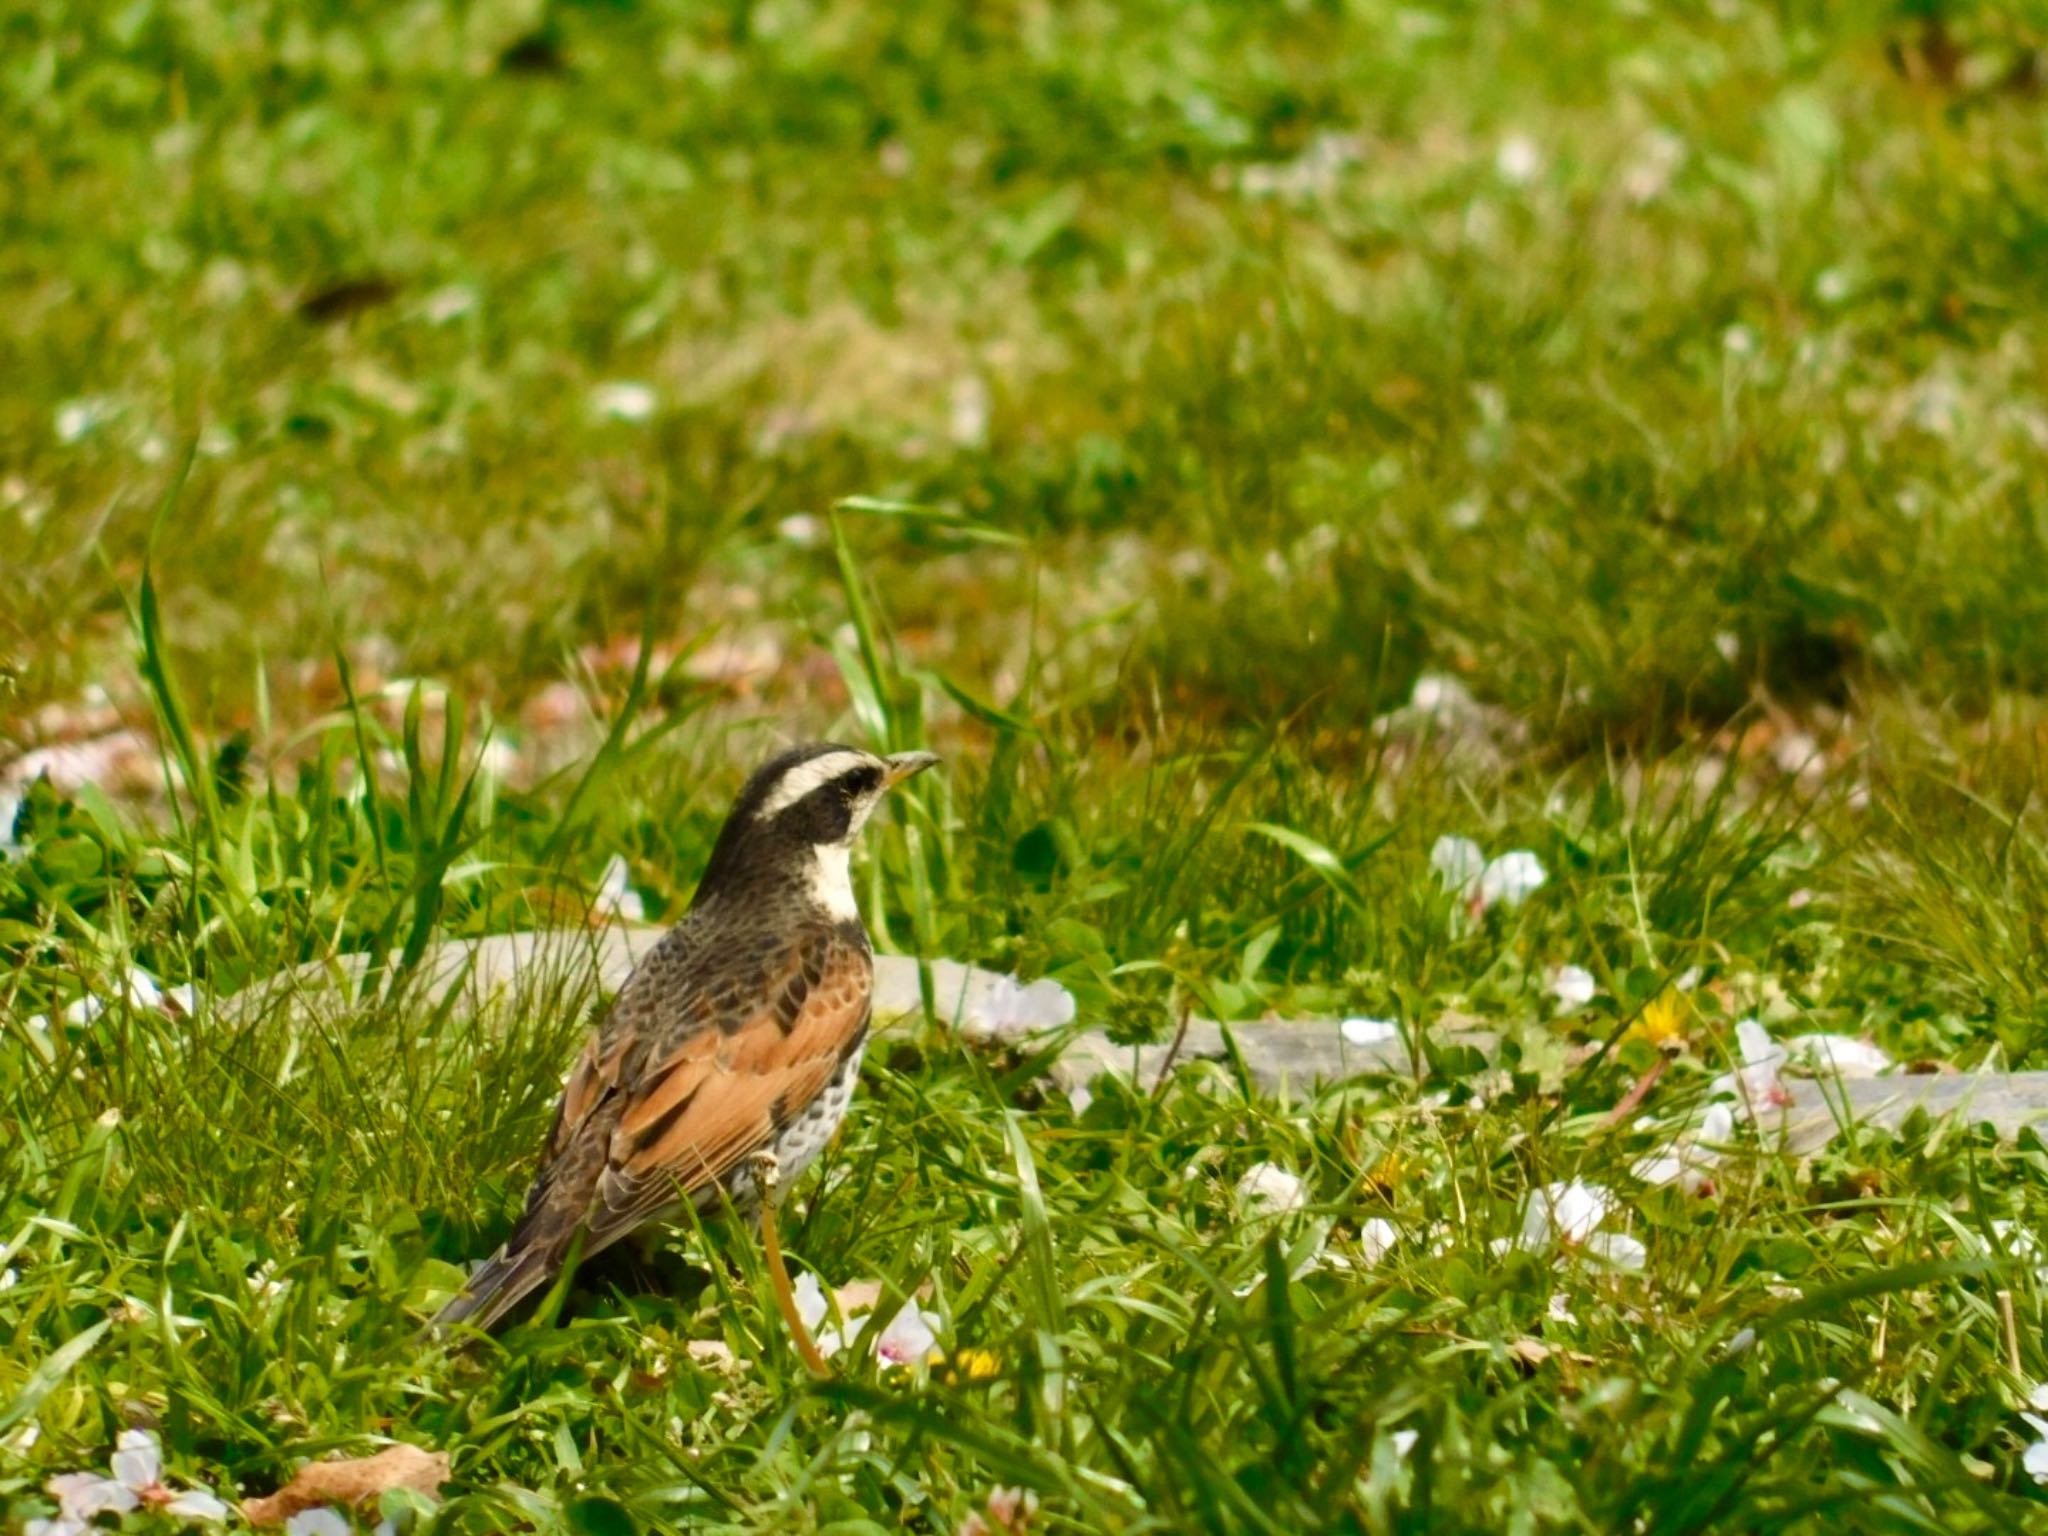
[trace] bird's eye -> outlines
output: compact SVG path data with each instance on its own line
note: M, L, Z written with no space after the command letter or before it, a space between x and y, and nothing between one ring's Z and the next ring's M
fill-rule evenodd
M842 790L849 802L859 800L873 793L880 787L882 776L880 769L870 766L862 766L843 775L839 781Z

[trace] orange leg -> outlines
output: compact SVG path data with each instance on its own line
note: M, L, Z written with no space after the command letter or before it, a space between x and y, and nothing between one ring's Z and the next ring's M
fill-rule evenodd
M773 1152L760 1152L752 1158L754 1176L760 1196L760 1227L766 1264L777 1303L800 1356L813 1375L822 1378L830 1374L827 1364L799 1313L780 1247L776 1215L779 1167Z

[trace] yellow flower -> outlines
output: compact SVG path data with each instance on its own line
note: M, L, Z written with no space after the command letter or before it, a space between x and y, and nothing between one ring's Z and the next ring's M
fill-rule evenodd
M999 1377L1003 1370L1001 1358L993 1351L981 1348L964 1348L955 1352L947 1368L940 1372L941 1379L948 1384L988 1380ZM942 1354L935 1352L932 1363L936 1365L945 1359Z
M1642 1039L1661 1049L1673 1049L1683 1044L1687 1007L1680 993L1667 989L1644 1009L1628 1032L1631 1037Z
M1390 1196L1407 1172L1406 1164L1390 1150L1367 1175L1367 1183L1381 1193Z

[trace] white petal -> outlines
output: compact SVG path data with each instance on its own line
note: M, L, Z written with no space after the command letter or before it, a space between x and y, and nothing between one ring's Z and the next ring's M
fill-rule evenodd
M1646 1248L1639 1240L1625 1233L1594 1233L1586 1240L1583 1250L1618 1269L1638 1271L1644 1267L1647 1257Z
M1260 1163L1248 1170L1236 1186L1236 1195L1241 1214L1250 1217L1284 1214L1299 1209L1307 1203L1306 1185L1300 1177L1274 1164Z
M1467 838L1445 835L1438 838L1432 846L1429 858L1430 865L1445 885L1455 891L1462 892L1479 878L1486 865L1485 854L1478 844Z
M2022 1467L2037 1484L2048 1484L2048 1436L2029 1445L2023 1454Z
M1008 973L976 972L960 990L958 1025L962 1037L977 1041L1013 1039L1038 1030L1059 1027L1072 1022L1075 1015L1075 999L1058 981L1045 977L1026 985ZM935 979L935 983L945 996L949 985Z
M1637 155L1621 176L1621 185L1627 199L1638 204L1649 202L1661 195L1686 157L1686 143L1667 131L1653 130L1643 142Z
M1390 1442L1397 1457L1406 1460L1419 1440L1419 1431L1411 1429L1396 1430L1390 1437Z
M102 1512L124 1513L136 1508L139 1501L135 1491L118 1481L88 1473L73 1473L52 1477L45 1485L48 1492L57 1499L63 1514L75 1520L88 1522Z
M949 436L956 447L975 450L987 447L992 398L987 383L977 375L968 374L956 379L950 389L948 402Z
M117 1448L111 1463L112 1472L117 1482L138 1493L157 1484L161 1475L161 1456L156 1436L146 1431L130 1429L122 1432L117 1439Z
M116 409L112 401L105 397L83 397L62 403L55 413L54 428L59 441L67 445L79 441L115 415Z
M189 1520L211 1523L225 1522L230 1512L226 1503L211 1493L199 1488L179 1493L164 1506L164 1513Z
M628 381L617 381L598 385L590 396L592 411L599 416L630 423L643 422L652 417L658 405L658 398L654 389L643 383Z
M1384 1218L1370 1218L1360 1226L1360 1245L1367 1266L1377 1266L1399 1243L1400 1235L1397 1229Z
M799 1274L792 1286L792 1293L798 1315L805 1327L815 1334L827 1316L828 1304L815 1273L806 1269Z
M629 922L644 922L646 914L643 900L631 887L629 865L623 856L614 854L608 862L601 877L595 905L599 910L613 913Z
M99 1017L105 1010L105 1003L95 995L88 993L75 1000L64 1009L63 1017L67 1023L74 1025L88 1024Z
M332 1508L321 1506L298 1512L285 1522L285 1536L354 1536L349 1523Z
M518 748L501 733L493 733L486 741L480 751L477 762L478 771L484 778L502 781L510 777L520 766L521 756Z
M1468 689L1457 677L1444 674L1424 673L1419 675L1411 693L1409 708L1421 715L1445 718L1470 715L1478 709L1477 703Z
M1568 1183L1548 1185L1542 1193L1542 1199L1549 1207L1548 1218L1564 1241L1582 1243L1595 1231L1613 1207L1614 1197L1605 1188L1575 1179Z
M1781 1065L1785 1059L1785 1050L1774 1042L1761 1024L1755 1018L1745 1018L1736 1024L1736 1036L1742 1063L1745 1067L1761 1067Z
M1683 1157L1674 1149L1647 1156L1633 1164L1631 1171L1633 1176L1643 1183L1653 1186L1661 1186L1676 1182L1686 1171L1686 1163Z
M1592 1000L1597 991L1597 983L1590 971L1575 965L1562 965L1552 972L1548 987L1550 993L1563 1010L1572 1011L1582 1008Z
M921 1310L913 1298L907 1299L876 1340L875 1351L878 1358L888 1363L908 1364L926 1361L937 1347L937 1330L942 1321L937 1314Z
M1536 855L1528 850L1513 850L1496 858L1486 865L1479 877L1474 898L1483 908L1501 904L1511 909L1518 906L1546 882L1547 874Z
M1783 774L1799 776L1817 776L1825 771L1826 763L1818 743L1812 735L1799 731L1791 731L1777 738L1770 751L1775 764ZM1744 327L1732 326L1724 335L1724 342L1730 350L1746 355L1755 351L1755 336ZM1738 332L1743 339L1740 345L1735 344Z
M1730 1105L1717 1102L1708 1108L1697 1130L1676 1139L1663 1148L1635 1162L1631 1173L1644 1183L1656 1186L1677 1183L1687 1194L1697 1194L1709 1186L1711 1171L1720 1160L1720 1148L1733 1139L1734 1115Z
M1548 1298L1546 1306L1546 1320L1555 1323L1569 1325L1576 1325L1579 1319L1571 1312L1568 1298L1561 1292L1553 1292Z
M1534 180L1542 169L1543 159L1541 151L1532 139L1525 134L1515 133L1502 140L1497 150L1495 164L1497 173L1502 180L1512 185L1525 185Z
M422 307L423 316L432 324L443 325L474 311L479 298L473 289L458 284L446 286L436 290L427 296Z
M2038 1244L2032 1232L2010 1219L1996 1218L1989 1224L2000 1249L2016 1257L2030 1256L2038 1251ZM2048 1409L2048 1385L2036 1385L2031 1390L2030 1405L2039 1408Z
M1704 1115L1696 1135L1697 1143L1704 1148L1721 1148L1732 1142L1734 1138L1734 1116L1732 1108L1726 1102L1711 1104Z
M1888 1070L1893 1064L1892 1059L1881 1049L1858 1038L1834 1034L1809 1034L1796 1037L1787 1043L1786 1050L1791 1059L1843 1078L1862 1078L1876 1076Z
M1396 1041L1400 1036L1399 1027L1392 1021L1361 1017L1343 1019L1339 1031L1345 1043L1362 1048L1376 1046Z
M163 992L156 979L137 967L130 965L125 970L122 986L122 992L131 1007L139 1009L161 1009L163 1002Z
M1736 1088L1739 1096L1752 1112L1759 1107L1780 1106L1790 1103L1790 1097L1781 1080L1781 1072L1786 1060L1786 1049L1772 1040L1761 1024L1752 1018L1740 1021L1735 1029L1742 1065L1736 1075Z

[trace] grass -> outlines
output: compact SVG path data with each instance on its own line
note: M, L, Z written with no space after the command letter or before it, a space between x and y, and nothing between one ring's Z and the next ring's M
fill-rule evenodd
M394 1437L454 1457L433 1530L959 1531L999 1486L1031 1489L1038 1531L2025 1531L2043 1519L2018 1410L2047 1373L2044 1146L1951 1124L1852 1136L1801 1162L1742 1139L1696 1196L1631 1173L1696 1115L1741 1019L1869 1036L1906 1061L2048 1065L2048 822L2042 810L2044 318L2038 10L2024 5L1012 6L604 3L334 6L32 1L0 17L0 703L0 754L131 730L130 752L26 790L0 883L0 1521L47 1515L50 1475L103 1463L121 1427L155 1427L174 1481L267 1492L305 1459ZM870 838L861 891L880 945L1058 977L1121 1038L1166 1038L1179 1011L1394 1019L1431 1068L1275 1101L1207 1062L1150 1096L1107 1079L1076 1109L1027 1055L969 1052L933 1017L879 1042L842 1141L785 1212L792 1261L936 1313L943 1359L883 1370L861 1339L813 1382L780 1328L753 1245L717 1224L581 1278L554 1319L463 1351L422 1342L419 1322L510 1228L565 1065L599 1001L551 977L484 1015L434 1003L417 969L441 939L581 922L614 854L655 919L680 911L739 778L773 742L823 734L947 756ZM1513 1242L1535 1190L1574 1178L1610 1188L1642 1270ZM1522 906L1466 913L1429 867L1440 835L1535 852L1549 878ZM295 964L384 956L345 1010L221 1003ZM1301 1210L1251 1210L1236 1190L1263 1163L1304 1179ZM177 1013L126 996L127 967L195 990ZM1566 963L1597 978L1593 1002L1562 1014L1547 989ZM1500 1037L1491 1061L1448 1046L1473 1021Z

